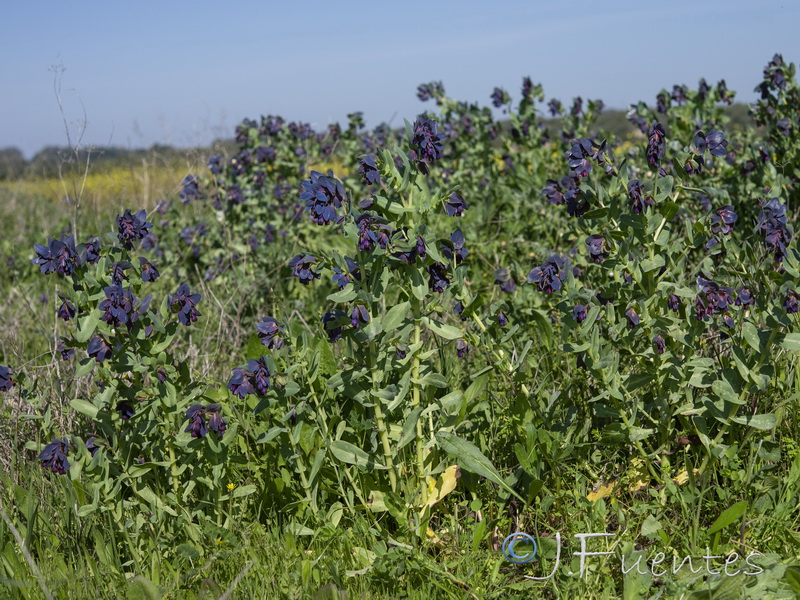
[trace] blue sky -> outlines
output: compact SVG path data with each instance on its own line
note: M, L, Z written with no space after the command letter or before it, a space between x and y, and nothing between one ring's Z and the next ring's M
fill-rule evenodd
M0 96L0 147L17 146L29 157L46 145L66 145L65 130L54 94L54 65L62 65L61 91L65 114L74 139L85 111L88 122L82 141L93 146L145 147L157 142L181 146L205 144L217 137L230 137L238 121L275 113L322 128L331 121L344 121L348 112L363 111L370 127L386 120L398 125L432 105L419 103L415 94L417 84L440 79L450 97L487 104L494 86L504 86L517 99L524 75L543 85L548 98L601 98L611 107L623 108L642 99L651 103L659 90L680 82L694 87L701 76L713 84L723 77L741 101L751 101L763 67L777 51L789 62L800 62L800 3L795 0L672 0L668 2L572 0L419 1L358 3L309 1L206 1L68 2L10 2L3 8L0 75L5 90Z

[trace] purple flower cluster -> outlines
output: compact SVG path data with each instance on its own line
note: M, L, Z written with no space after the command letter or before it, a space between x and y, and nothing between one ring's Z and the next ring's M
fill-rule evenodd
M503 89L499 87L495 87L491 95L492 104L495 108L499 108L504 105L510 102L510 97L507 92Z
M370 251L377 244L384 250L389 246L392 229L388 224L381 223L379 219L366 213L359 216L356 221L358 226L358 248L362 251Z
M14 371L9 367L0 365L0 391L5 392L9 391L14 385L14 381L12 377Z
M357 173L361 175L365 184L368 185L380 185L380 173L377 167L375 157L370 154L366 154L360 161Z
M653 122L648 133L648 143L646 152L649 164L658 167L664 155L666 146L665 137L665 132L662 124L654 121Z
M516 291L516 283L513 277L507 268L501 267L495 271L494 275L495 279L495 284L500 286L501 290L507 293L512 293Z
M124 324L129 327L138 320L139 316L147 311L152 297L151 295L146 296L142 301L138 308L134 308L138 302L137 298L127 289L123 288L121 284L114 284L104 288L105 298L97 307L105 313L100 318L114 327L118 327Z
M74 271L76 267L80 265L80 258L78 253L72 236L65 236L58 240L48 239L48 245L35 244L34 248L37 256L32 261L33 264L39 264L41 274L49 274L55 272L61 275L71 275Z
M41 462L41 466L52 471L55 474L65 475L69 471L70 467L67 457L69 448L69 444L66 438L59 439L52 439L50 443L43 449L38 458Z
M439 262L435 262L427 267L429 278L428 284L431 291L439 293L443 293L450 280L447 267Z
M537 284L538 290L547 294L550 294L562 288L562 283L566 276L566 264L564 259L556 254L551 254L543 265L538 266L531 270L527 277L527 282Z
M266 358L262 356L258 359L249 359L247 368L237 368L233 370L233 374L229 381L227 387L232 393L240 398L244 399L247 395L256 393L260 396L264 396L271 387L271 379L272 374L269 369L266 362Z
M188 284L184 282L179 287L176 293L169 297L168 301L170 307L173 312L177 312L179 320L184 326L190 326L192 322L196 322L201 313L195 307L201 298L201 294L191 294Z
M96 362L100 363L105 361L112 353L112 349L109 343L101 335L96 335L91 338L87 347L87 353L90 358L95 358Z
M728 235L734 230L734 225L738 219L738 215L734 211L732 205L725 205L714 212L711 216L711 230L714 235L706 244L706 248L710 248L717 244L718 240L717 236L723 236Z
M453 192L445 202L444 205L446 214L451 217L461 217L463 213L468 207L462 196L456 192Z
M699 154L703 155L707 149L712 156L725 156L727 152L728 141L724 139L724 134L716 129L712 129L705 135L703 131L699 131L693 136L692 144Z
M285 334L278 324L277 320L271 317L265 317L261 322L256 324L257 334L264 346L271 350L276 350L282 348L284 344L283 336Z
M299 279L301 284L308 285L312 280L320 278L320 274L312 269L319 261L317 258L307 254L298 254L289 261L289 266L293 268L293 275Z
M189 419L189 423L184 431L191 433L192 437L197 438L206 436L209 430L214 431L218 438L222 438L226 429L227 423L221 416L221 405L217 404L210 404L206 406L199 404L194 404L187 410L186 415Z
M338 218L337 209L348 200L342 183L333 177L331 170L327 176L316 171L312 171L309 179L302 182L301 186L303 190L300 195L300 200L305 202L306 209L309 213L311 222L320 225L329 224Z
M412 135L411 142L412 148L409 153L409 157L417 166L423 174L427 174L431 164L442 157L444 152L442 135L439 133L436 121L430 119L424 115L420 115L415 122L412 131Z
M546 185L542 192L548 202L556 205L560 205L575 199L579 196L580 192L579 185L579 178L570 175L562 177L559 181L548 179Z
M419 100L424 102L433 98L437 99L443 96L445 92L442 82L431 82L429 83L419 85L417 89L417 96Z
M603 236L595 234L590 236L586 239L586 244L590 260L596 263L600 263L607 258L606 245L606 241Z
M146 221L146 211L143 209L138 211L134 216L130 210L126 209L123 214L116 219L118 228L118 238L123 247L128 250L132 249L134 241L143 239L148 233L152 223Z
M627 186L628 196L631 203L631 207L634 214L639 214L646 212L647 208L654 205L654 200L652 196L648 196L643 185L639 180L634 179L629 181Z
M608 174L614 174L615 168L610 158L606 140L598 144L598 143L584 137L572 141L571 149L564 154L568 160L568 164L570 169L570 174L574 177L585 177L592 172L592 165L591 160L597 161L598 166L604 167Z
M734 303L733 297L734 293L733 289L727 286L721 286L698 275L697 280L697 284L700 289L700 293L695 297L695 315L698 320L705 320L707 316L712 316L716 314L722 315L723 320L727 326L732 328L734 324L732 317L727 312L730 305Z
M792 238L792 234L787 225L786 205L782 204L777 198L773 198L763 204L758 217L758 228L763 235L766 247L773 252L776 260L780 263L786 255L787 250L786 246Z
M181 201L185 204L187 204L193 200L199 200L204 198L204 194L200 191L199 184L195 176L191 174L184 176L182 183L182 189L180 195Z

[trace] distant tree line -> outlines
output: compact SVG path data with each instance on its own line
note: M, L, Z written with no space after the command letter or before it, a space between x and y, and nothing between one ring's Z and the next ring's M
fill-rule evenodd
M220 140L205 148L186 149L163 145L154 145L147 149L132 149L112 147L73 151L67 148L51 146L43 149L27 161L20 150L13 147L0 149L0 180L11 180L30 177L57 177L61 173L81 171L88 161L93 171L118 167L131 167L145 162L167 164L185 160L190 156L202 162L210 154L234 154L236 146L234 140ZM598 118L596 129L624 138L634 132L636 128L626 119L626 110L605 110ZM744 104L734 104L725 110L730 119L731 130L740 127L752 127L753 123L748 114L748 106ZM557 132L560 126L560 119L545 119L545 126L553 132Z

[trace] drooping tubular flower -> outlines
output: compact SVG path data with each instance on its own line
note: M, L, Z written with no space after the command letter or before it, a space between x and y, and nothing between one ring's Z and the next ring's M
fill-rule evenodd
M316 171L312 171L308 180L303 181L301 185L303 190L300 195L300 200L305 202L306 209L309 213L311 222L320 225L328 224L337 220L338 216L337 209L348 200L343 185L339 179L335 179L331 170L327 176Z
M202 316L196 308L197 304L201 298L201 294L191 294L188 284L184 282L178 289L176 293L169 298L169 304L172 311L178 313L179 320L183 325L188 326L197 321L197 317Z
M143 208L134 215L127 208L122 215L117 217L118 234L118 238L122 246L128 250L132 249L134 241L140 240L146 236L153 224L146 221L146 212Z
M414 162L423 174L427 174L431 164L442 157L444 150L442 142L444 138L438 133L437 122L421 114L417 119L414 124L412 132L411 144L412 148L409 153L409 158Z
M46 446L39 455L42 467L50 470L55 474L65 475L69 470L70 466L67 457L69 446L68 442L66 438L59 439L52 439L50 443Z

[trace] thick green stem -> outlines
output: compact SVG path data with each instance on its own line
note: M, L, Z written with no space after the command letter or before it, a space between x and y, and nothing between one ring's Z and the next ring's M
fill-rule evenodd
M372 373L372 388L374 393L372 399L377 430L380 437L383 453L385 465L389 471L390 486L393 492L397 490L397 474L393 459L389 437L385 422L381 404L381 400L377 393L379 390L379 374L375 361L376 351L373 343L370 343L369 351L369 359L370 369Z
M416 424L416 460L418 485L421 489L422 506L427 503L427 476L424 465L424 442L423 435L422 420L418 418ZM420 363L419 354L420 348L417 347L414 354L412 370L413 389L412 398L412 410L416 409L420 404L421 392L419 382L419 373ZM419 345L421 338L421 328L419 320L415 320L414 339L415 346Z

